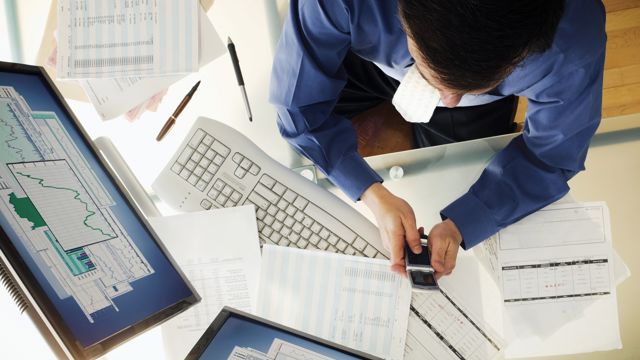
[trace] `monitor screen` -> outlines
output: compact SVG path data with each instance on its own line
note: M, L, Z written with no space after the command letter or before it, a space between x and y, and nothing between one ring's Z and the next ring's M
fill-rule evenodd
M291 360L343 360L362 359L363 357L346 350L342 350L301 334L296 334L257 318L251 318L230 312L220 327L219 323L215 332L208 334L212 337L204 340L209 343L196 345L199 353L198 359L209 360L243 360L247 359L258 360L286 359ZM186 359L197 358L192 353Z
M163 250L105 168L50 81L40 68L0 63L0 248L13 267L22 271L18 275L67 346L83 351L117 334L121 337L137 325L137 332L145 321L156 323L198 301L197 295Z

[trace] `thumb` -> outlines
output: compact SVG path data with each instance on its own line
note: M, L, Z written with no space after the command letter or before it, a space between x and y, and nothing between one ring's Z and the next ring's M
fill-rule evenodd
M429 240L431 243L431 264L436 272L444 272L444 261L448 243L439 237L430 237Z

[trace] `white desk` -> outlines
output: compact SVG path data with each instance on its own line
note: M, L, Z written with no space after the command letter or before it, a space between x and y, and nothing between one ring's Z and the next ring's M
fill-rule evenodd
M92 137L107 135L111 138L141 183L148 188L187 132L196 117L202 115L221 120L242 131L284 164L295 167L301 162L278 135L275 123L275 111L267 102L268 84L274 41L267 30L271 27L266 14L274 12L268 1L242 0L217 0L209 15L223 39L230 35L236 44L254 115L254 123L248 124L228 55L223 56L194 74L172 86L157 113L147 113L135 123L128 123L123 118L103 123L89 104L73 101L69 103ZM480 141L380 156L368 160L379 171L392 191L408 200L415 210L419 223L427 228L439 220L438 210L464 192L492 155L507 142L506 138L489 141ZM640 270L640 262L635 257L640 247L635 235L640 233L640 186L640 129L597 135L587 160L587 172L579 174L571 183L573 195L579 201L606 200L611 210L614 246L623 257L633 273ZM49 358L53 356L26 316L20 316L5 291L0 291L0 358ZM640 293L640 283L632 277L617 289L624 350L561 358L619 359L640 358L640 312L634 304ZM162 358L161 338L157 328L126 344L108 355L110 359L128 359L133 357ZM35 56L41 33L37 29L45 21L49 0L31 1L21 9L34 6L33 13L22 12L21 27L36 29L24 34L26 60L31 61ZM165 140L157 144L154 139L163 122L197 79L203 80L201 87ZM393 165L402 165L406 174L400 181L389 181L388 170ZM353 204L356 208L371 216L362 204ZM630 120L636 126L640 126L640 121Z

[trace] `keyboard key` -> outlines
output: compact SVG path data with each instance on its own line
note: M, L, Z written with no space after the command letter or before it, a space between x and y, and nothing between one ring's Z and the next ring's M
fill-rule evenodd
M260 167L258 166L254 163L249 170L249 171L252 175L256 176L258 175L260 171Z
M218 154L214 157L213 162L214 163L219 166L223 164L224 158L220 155Z
M282 196L286 190L286 187L280 183L276 183L273 187L272 190L277 194L280 196Z
M276 206L272 204L272 206L271 204L267 210L267 211L270 215L275 216L279 210L278 210L277 206Z
M292 217L287 217L284 221L284 225L290 228L294 225L295 221Z
M300 233L304 227L303 226L301 223L297 222L294 222L296 223L292 226L292 230L297 233Z
M222 156L226 158L229 154L230 152L229 148L220 142L216 140L211 147L214 150Z
M199 154L204 155L208 149L207 145L206 145L202 143L196 148L196 152L201 153Z
M294 215L294 219L299 222L300 222L304 219L304 215L301 211L297 211Z
M204 157L202 156L204 155L197 152L191 156L191 160L192 160L196 163L200 162L200 160Z
M298 211L293 205L289 204L286 210L286 212L289 216L293 217L294 214Z
M282 229L280 231L281 235L287 237L292 233L290 232L292 232L290 228L285 226L286 227L282 227Z
M358 250L361 251L363 251L366 246L368 245L366 241L363 239L359 237L351 244Z
M259 233L265 226L265 224L261 221L258 220L257 223L257 227Z
M296 244L302 249L303 249L307 248L308 244L308 242L306 240L303 239L299 240Z
M325 240L327 240L330 234L330 233L326 228L322 228L319 233L320 237Z
M182 152L176 161L178 163L182 165L185 165L191 157L194 151L194 149L188 146L187 146Z
M232 157L232 161L237 164L240 164L244 157L240 154L236 152Z
M324 240L321 240L318 245L318 248L322 250L325 250L329 245L329 243Z
M300 240L300 235L294 232L291 232L288 237L288 239L292 242L296 243L297 242Z
M262 196L272 204L276 204L279 200L279 196L273 192L271 190L261 183L258 183L255 188L254 191L255 191Z
M319 233L322 228L322 226L316 222L314 222L310 228L312 232L317 233Z
M228 185L224 187L222 191L223 194L228 197L232 194L234 190Z
M233 201L237 203L238 202L239 202L242 196L240 192L236 191L234 191L230 198Z
M237 202L235 202L230 199L228 199L224 206L225 207L233 207L237 206Z
M283 224L280 222L276 220L272 225L272 227L274 230L279 232L282 228Z
M303 220L302 219L302 223L306 228L310 228L313 223L313 218L312 220L309 216L305 216Z
M204 210L208 210L212 207L212 203L208 200L207 199L203 199L200 204L202 208L206 209Z
M275 220L276 219L272 216L268 214L267 214L263 220L266 224L271 225Z
M216 152L210 149L205 153L204 157L209 160L213 160L216 154Z
M246 170L245 170L240 167L239 167L234 171L234 175L239 178L242 179L246 174Z
M204 168L206 168L211 164L211 160L210 160L205 157L203 157L198 165Z
M297 196L298 195L294 192L290 190L287 190L283 196L283 197L287 202L292 203L293 203Z
M245 170L248 170L251 166L253 164L249 159L245 158L244 158L240 164L240 167Z
M256 215L257 219L262 220L267 216L267 212L262 209L258 208L256 211Z
M305 209L305 213L309 216L314 219L325 227L330 229L339 237L350 243L354 241L356 237L356 234L332 216L323 210L313 203L309 203Z
M285 201L286 200L281 199L280 200L277 205L279 209L285 211L289 204Z
M192 171L194 170L196 166L196 162L192 161L194 160L189 160L185 166L186 169L190 171Z
M198 190L203 192L208 184L208 183L202 180L199 180L197 184L195 185Z
M174 164L171 169L174 173L178 174L182 171L183 167L184 166L176 162Z
M283 222L287 216L285 212L280 210L275 216L275 217L278 221Z
M191 174L191 172L187 169L186 168L181 171L180 176L181 177L186 180L188 179Z
M205 170L203 167L199 166L197 166L194 171L194 174L199 177L201 177L203 174Z
M302 196L298 196L293 203L294 206L300 210L304 210L304 209L308 203L308 201L304 198Z
M287 239L281 239L281 240L278 244L282 246L290 246L291 244L291 242ZM295 246L296 245L292 246L295 247Z
M340 250L338 251L344 252L348 245L345 241L341 240L337 243L336 247Z
M220 192L214 188L212 188L207 195L212 199L214 200L219 196Z
M277 232L275 232L270 236L271 240L275 243L279 243L282 238L280 234ZM275 230L277 231L278 230L274 229Z
M208 171L204 171L206 172L202 175L201 179L207 183L208 183L212 180L213 176L213 174Z
M317 234L312 234L309 239L309 240L312 244L317 246L321 239L320 238Z
M357 253L355 249L353 247L349 246L345 249L344 253L348 255L356 255Z
M194 134L191 139L189 143L193 148L197 147L202 140L205 136L205 132L201 129L198 129Z
M213 174L215 174L219 168L220 167L215 164L216 163L212 163L208 166L207 170Z
M217 198L216 197L216 202L220 204L220 205L224 205L226 202L228 198L222 194L219 194Z
M206 135L203 140L202 142L207 146L210 146L214 140L212 136L210 135Z
M264 184L267 188L271 189L275 184L275 180L271 177L270 176L265 174L260 179L260 183Z
M219 191L223 191L222 190L226 184L225 183L225 182L219 179L217 180L216 180L214 184L214 188Z
M387 257L382 254L383 253L378 252L375 256L375 258L382 259L388 259Z
M273 231L272 227L266 226L262 229L261 235L262 233L264 236L269 237L272 235Z
M267 210L270 204L263 197L258 194L254 192L251 192L248 197L248 200L252 202L258 206L260 208L264 210Z
M302 238L307 239L311 236L312 233L311 232L308 228L304 228L300 234Z
M371 246L369 244L363 251L366 256L372 258L376 255L377 250Z
M330 246L326 249L324 250L327 251L331 252L336 253L338 252L337 248L334 247L334 246Z
M338 237L333 234L330 234L329 238L327 240L329 243L335 246L338 243L339 239Z
M192 174L187 181L192 185L194 185L194 187L199 179L198 177Z

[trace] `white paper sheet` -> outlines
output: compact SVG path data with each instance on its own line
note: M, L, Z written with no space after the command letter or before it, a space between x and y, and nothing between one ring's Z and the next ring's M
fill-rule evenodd
M244 311L251 312L255 310L256 305L260 266L260 248L253 205L237 207L176 215L175 216L150 219L151 224L180 267L202 298L201 302L175 318L162 325L162 333L168 359L183 359L224 305L231 306Z
M59 78L108 78L145 75L160 75L192 72L198 70L198 0L168 1L108 1L58 0L58 31L57 74Z
M505 336L510 342L504 353L507 358L556 355L608 350L621 347L614 277L614 257L612 251L608 209L604 203L563 203L546 207L503 230L495 237L484 242L477 251L484 264L491 269L500 285L505 303L504 314ZM626 275L622 264L620 277Z
M406 121L418 123L425 123L429 121L434 111L440 100L440 95L437 89L431 86L420 74L415 64L408 71L402 80L391 102Z
M257 314L266 318L337 343L387 359L402 359L403 355L410 299L410 287L407 280L389 270L388 261L350 256L325 252L264 245Z
M157 77L136 77L105 79L90 79L81 81L81 85L100 116L105 120L111 119L123 114L184 77L186 75L172 75ZM203 9L199 9L199 66L201 67L209 63L227 50Z

